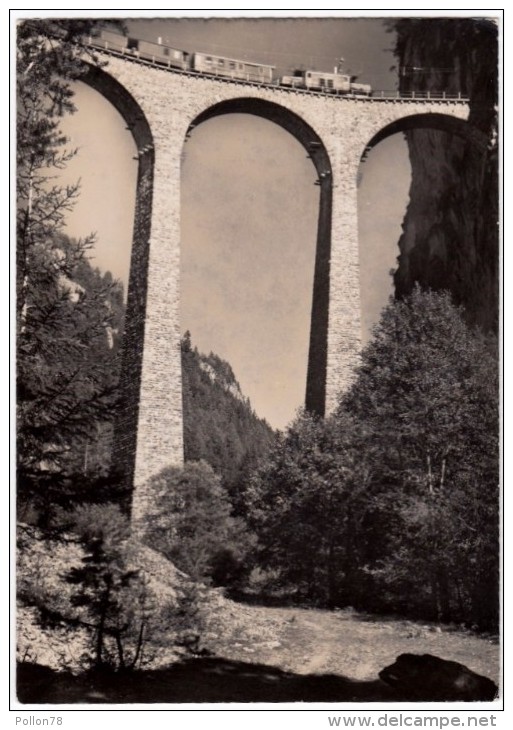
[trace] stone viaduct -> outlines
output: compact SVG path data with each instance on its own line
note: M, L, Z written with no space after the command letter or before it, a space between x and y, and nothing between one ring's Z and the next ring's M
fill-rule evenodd
M360 348L360 295L357 208L357 170L366 149L392 133L415 127L441 128L458 135L471 136L467 102L459 100L377 99L340 97L181 72L100 52L101 68L92 67L84 80L108 99L120 111L132 133L138 149L139 165L122 374L122 410L117 428L114 464L123 472L128 484L134 487L132 513L135 520L143 516L150 496L143 487L149 478L168 465L183 462L181 367L179 310L181 157L185 140L194 126L217 115L237 112L258 115L279 124L297 138L311 158L319 176L320 200L306 399L306 407L323 414L334 409L338 393L348 386Z

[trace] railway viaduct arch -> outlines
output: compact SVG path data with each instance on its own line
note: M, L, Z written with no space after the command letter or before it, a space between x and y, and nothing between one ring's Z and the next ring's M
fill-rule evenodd
M114 466L122 471L129 486L133 487L132 518L136 521L143 517L152 498L145 488L148 479L166 466L183 462L183 440L179 305L180 242L180 180L182 147L193 126L220 114L243 112L260 115L283 126L302 143L319 173L320 203L306 399L306 407L327 414L336 406L337 394L349 385L360 348L360 296L357 215L357 172L364 150L393 133L417 126L435 126L460 135L473 135L467 120L469 109L465 102L454 100L354 99L248 83L174 71L147 63L99 53L103 68L92 67L84 81L104 95L122 114L137 143L139 164L121 384L123 403L117 426Z

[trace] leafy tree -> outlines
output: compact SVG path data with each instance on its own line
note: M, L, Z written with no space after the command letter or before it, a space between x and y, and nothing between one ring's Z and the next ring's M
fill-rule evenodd
M341 419L324 421L303 412L281 438L269 457L252 478L247 493L247 509L250 525L257 533L261 547L259 558L264 567L279 570L281 586L298 597L326 605L356 605L363 591L367 576L361 571L366 539L365 528L369 510L368 491L371 477L365 454L362 450L355 421L348 415Z
M471 329L464 321L462 309L453 305L447 292L428 292L417 287L405 301L391 303L384 311L371 342L364 352L355 385L341 403L338 418L349 411L363 426L373 450L373 477L383 488L380 505L384 548L381 559L374 562L375 577L380 579L398 607L421 610L426 602L430 616L442 620L461 616L487 627L497 621L498 579L498 374L496 349L479 331Z
M156 496L154 511L148 519L146 541L161 551L179 568L196 580L215 579L219 584L236 580L243 566L245 556L253 543L242 519L232 516L232 508L220 479L206 462L189 462L183 468L168 467L150 481L150 489Z
M417 287L408 299L389 303L362 358L355 382L333 416L323 422L303 414L284 435L249 484L246 495L249 524L259 537L261 565L280 570L282 583L298 596L331 605L353 605L365 609L394 611L441 620L459 620L485 628L496 628L498 591L498 407L497 357L493 344L466 325L460 309L453 306L448 293L423 292Z

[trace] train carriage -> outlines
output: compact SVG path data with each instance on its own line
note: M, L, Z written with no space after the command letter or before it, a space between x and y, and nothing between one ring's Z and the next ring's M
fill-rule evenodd
M204 52L187 52L161 43L161 38L156 42L148 41L125 36L115 31L104 29L98 35L90 39L91 45L113 52L130 56L170 68L237 80L268 84L275 84L294 89L352 96L371 96L372 90L368 84L353 83L354 77L343 72L340 64L336 66L333 72L297 69L293 74L275 78L275 66L215 55Z
M198 72L248 81L254 81L262 83L273 83L274 66L249 62L200 52L197 52L192 55L191 64L191 69Z
M124 52L128 47L129 38L117 32L106 30L102 30L99 35L90 38L91 45L109 50L120 52Z
M189 54L181 50L165 45L148 41L139 40L137 49L139 57L145 60L151 60L153 62L186 70L189 66L188 60Z
M139 58L170 67L186 70L189 68L189 54L182 50L173 48L162 44L125 36L119 33L107 30L102 30L100 34L90 39L90 43L95 46L110 51L114 51Z

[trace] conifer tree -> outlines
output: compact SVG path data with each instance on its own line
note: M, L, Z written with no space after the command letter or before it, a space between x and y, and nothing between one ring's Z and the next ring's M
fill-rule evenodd
M117 328L112 303L116 297L112 281L88 275L88 252L95 241L92 235L75 242L63 234L67 216L78 198L79 184L61 185L58 175L74 155L58 126L63 115L74 111L71 83L88 70L84 58L94 61L80 43L91 32L95 22L86 20L24 20L19 24L17 42L17 322L18 473L20 505L32 500L48 501L47 487L62 470L62 461L76 442L93 434L100 418L113 408L116 377L111 348L107 346L109 331Z

